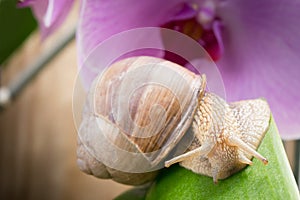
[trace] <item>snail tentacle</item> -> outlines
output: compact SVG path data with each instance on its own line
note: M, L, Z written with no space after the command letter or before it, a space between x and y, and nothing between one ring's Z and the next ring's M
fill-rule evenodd
M214 148L215 144L216 143L209 142L205 143L200 147L188 152L176 157L172 158L172 159L165 162L165 167L169 167L169 166L178 162L180 162L189 159L190 157L194 157L195 155L199 156L201 155L205 156L211 152Z
M247 144L244 142L239 138L231 135L232 136L227 137L226 139L226 143L230 146L235 146L239 148L250 155L255 157L260 160L266 165L268 164L268 160L252 148Z
M238 157L239 162L246 164L251 165L254 163L249 159L242 153L240 153Z

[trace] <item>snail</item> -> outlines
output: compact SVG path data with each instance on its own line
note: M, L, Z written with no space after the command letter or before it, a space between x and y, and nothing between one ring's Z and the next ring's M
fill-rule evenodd
M267 102L263 99L246 100L232 103L228 103L220 97L206 90L206 79L205 75L200 76L179 65L159 58L144 56L123 59L113 64L94 80L88 95L83 112L83 119L79 129L77 155L77 162L80 169L99 178L110 178L121 183L133 185L141 185L153 180L157 175L159 170L163 167L168 167L177 162L182 166L196 173L212 177L214 182L226 178L247 166L252 164L251 158L255 157L264 163L268 163L267 159L256 151L262 140L269 126L270 110Z

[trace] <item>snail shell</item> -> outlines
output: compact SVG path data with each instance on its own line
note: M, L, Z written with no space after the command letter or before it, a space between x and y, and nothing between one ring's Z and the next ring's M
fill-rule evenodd
M157 174L156 170L163 167L164 163L163 160L182 153L182 146L185 146L184 151L192 141L192 137L184 144L180 145L179 152L173 149L182 138L192 123L194 113L198 103L198 98L201 92L201 85L202 81L201 77L174 63L160 59L151 57L139 57L126 59L118 62L109 67L104 73L94 80L93 85L88 96L83 115L83 119L79 131L79 135L78 162L81 169L96 176L106 178L110 177L119 182L136 185L146 182ZM140 176L137 180L136 176L146 172L147 176ZM127 178L123 179L125 171Z
M125 59L114 64L95 79L89 92L83 113L83 120L80 127L78 137L78 164L81 170L100 178L111 178L117 182L134 185L143 184L154 179L159 168L178 162L183 166L195 172L213 177L214 181L227 177L251 163L250 158L254 156L267 163L266 159L255 151L267 130L270 116L269 108L266 102L260 99L227 104L223 99L211 93L205 92L205 77L201 77L174 63L157 58L144 56Z

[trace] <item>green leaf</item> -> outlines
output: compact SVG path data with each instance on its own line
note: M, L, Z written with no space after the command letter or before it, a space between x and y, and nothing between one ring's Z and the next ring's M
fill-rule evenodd
M37 27L37 23L34 18L31 12L30 8L24 8L20 9L16 8L16 0L0 0L0 30L1 28L0 35L0 65L16 50L33 30Z
M177 165L163 171L163 172L153 184L144 199L151 200L155 200L162 199L166 200L171 199L227 199L241 199L245 200L250 199L300 199L298 189L293 175L286 156L285 151L283 146L274 121L272 117L270 121L270 127L258 150L263 155L268 158L269 164L266 166L256 159L253 160L253 165L247 167L240 172L224 180L219 180L218 184L214 184L212 178L196 174Z
M217 185L213 183L212 178L204 176L198 175L177 165L171 168L161 175L152 186L149 191L146 198L147 200L168 199L234 199L244 199L300 199L298 189L284 150L277 128L273 119L273 117L270 122L270 127L258 150L263 155L268 158L269 164L266 166L256 159L253 160L253 165L248 167L240 172L224 180L220 180Z

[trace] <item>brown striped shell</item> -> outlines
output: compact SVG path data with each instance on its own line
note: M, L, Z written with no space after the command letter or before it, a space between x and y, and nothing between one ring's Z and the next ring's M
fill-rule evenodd
M89 93L87 101L84 109L83 120L80 127L79 134L78 162L81 169L86 172L99 177L107 178L111 178L123 183L132 184L140 184L146 182L156 174L156 170L163 167L165 159L181 154L188 146L191 142L192 137L184 142L185 148L180 148L179 152L174 151L174 146L182 139L192 122L194 113L197 106L201 88L201 77L174 63L160 59L151 57L134 57L117 62L111 66L94 80L92 88ZM144 179L135 175L147 173ZM121 175L124 180L119 180Z

